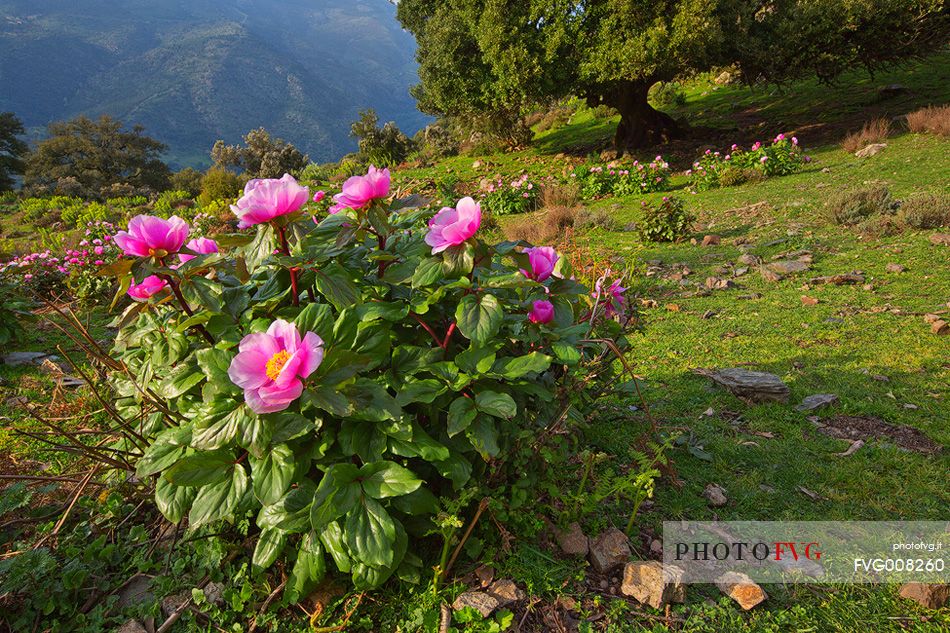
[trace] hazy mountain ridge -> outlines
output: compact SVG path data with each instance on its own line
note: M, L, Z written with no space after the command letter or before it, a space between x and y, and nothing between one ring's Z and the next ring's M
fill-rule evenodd
M236 143L247 130L262 126L306 150L314 160L330 160L356 148L348 129L360 108L375 107L383 120L393 119L410 134L426 123L407 91L415 80L414 39L398 27L393 6L384 0L198 0L188 1L50 0L39 7L27 0L0 0L0 111L13 110L30 129L83 113L93 116L107 112L130 124L141 123L151 135L169 144L172 163L187 164L208 160L209 147L218 137Z

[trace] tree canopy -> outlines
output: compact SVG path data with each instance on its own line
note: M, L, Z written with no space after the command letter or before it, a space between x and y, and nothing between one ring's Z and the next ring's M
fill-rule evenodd
M23 173L25 165L22 158L28 150L27 144L20 138L25 132L21 122L12 112L2 112L0 116L0 191L6 191L11 189L15 183L13 176Z
M226 169L235 168L242 170L253 178L281 178L285 173L296 174L303 170L309 163L309 157L301 152L293 145L279 138L274 138L263 128L251 131L244 136L244 146L236 145L226 145L223 140L219 140L214 144L211 155L215 167Z
M929 52L946 43L950 24L944 0L773 0L767 3L744 0L456 0L400 0L397 14L403 25L417 37L420 83L412 89L422 111L435 115L470 116L490 114L516 119L527 107L571 95L583 96L591 104L614 106L622 115L615 140L619 150L640 147L664 140L680 131L671 117L652 108L646 98L653 84L719 66L738 64L746 81L782 81L813 73L827 82L848 68L859 66L870 69Z
M35 150L29 154L26 161L25 184L31 187L53 191L68 188L69 192L91 197L98 197L115 184L128 185L135 188L160 191L168 187L170 170L160 157L166 148L164 144L145 135L142 126L135 126L129 131L124 130L121 122L108 116L102 116L97 121L81 116L73 120L48 124L48 138L39 143Z

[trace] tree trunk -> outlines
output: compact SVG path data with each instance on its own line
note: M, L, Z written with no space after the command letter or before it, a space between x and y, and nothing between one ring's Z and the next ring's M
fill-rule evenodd
M648 80L625 82L617 87L608 95L604 95L603 101L618 110L621 116L615 135L615 148L620 155L632 150L661 144L681 135L682 130L679 124L670 116L653 108L649 103L647 98L649 89L655 82Z

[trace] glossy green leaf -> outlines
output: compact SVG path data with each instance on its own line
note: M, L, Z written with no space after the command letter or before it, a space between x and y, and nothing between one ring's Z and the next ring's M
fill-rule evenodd
M240 465L232 465L224 471L226 476L224 480L217 483L199 488L189 514L189 527L193 529L214 521L231 518L248 489L248 479L245 469Z
M347 516L344 528L344 538L352 556L366 565L373 567L383 567L393 564L393 547L396 536L396 529L392 518L382 505L373 498L365 497Z
M465 430L474 420L477 414L475 401L470 398L462 396L455 399L449 407L447 423L447 434L452 437Z
M272 528L268 528L262 530L258 538L252 558L252 565L259 570L266 570L275 562L285 547L288 539L287 533L281 530Z
M475 404L478 410L496 417L508 419L513 418L517 413L517 406L511 396L505 393L501 393L488 390L476 394L475 400Z
M256 498L264 505L276 503L285 495L293 478L295 469L294 452L285 444L280 444L271 448L262 459L250 458L252 486Z
M393 462L387 461L381 461L364 465L359 471L359 475L364 492L372 498L379 499L409 494L419 488L423 482L411 471Z
M504 313L497 299L493 295L485 294L479 298L475 295L466 295L459 304L455 314L458 328L463 335L477 345L483 346L490 342L500 329Z

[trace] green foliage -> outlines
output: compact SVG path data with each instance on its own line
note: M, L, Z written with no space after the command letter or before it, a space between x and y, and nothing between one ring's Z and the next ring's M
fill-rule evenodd
M203 174L199 171L190 167L186 168L174 173L170 177L170 187L174 190L185 191L189 193L191 198L195 198L201 193L202 187Z
M898 222L903 225L915 229L933 229L950 226L950 195L923 193L911 196L901 202L897 217Z
M447 630L451 633L501 633L510 629L514 621L514 615L510 610L502 609L488 618L483 618L480 612L471 607L465 607L453 613L453 625ZM454 625L465 625L460 628Z
M212 168L205 173L201 180L200 191L198 201L201 206L207 206L216 201L232 201L238 197L244 185L242 178L230 170L222 168Z
M586 402L587 391L609 385L617 368L590 339L612 337L625 347L618 321L600 319L590 323L591 299L587 288L573 279L567 259L559 260L558 275L541 285L518 272L528 261L510 242L493 246L474 239L433 256L424 240L430 209L390 209L378 203L369 209L326 217L316 226L308 216L293 224L282 218L280 241L271 226L261 225L232 252L199 257L174 270L145 259L133 265L132 274L142 276L155 271L172 278L194 313L191 317L167 303L135 303L119 318L115 352L129 371L111 375L119 414L138 418L150 404L142 399L142 384L163 400L162 408L175 412L176 425L167 428L156 416L141 430L149 444L136 465L139 477L159 476L155 502L170 521L187 516L192 528L253 514L258 530L253 564L264 569L282 559L290 570L289 599L302 598L332 564L360 589L378 587L390 577L417 578L426 565L406 544L433 530L440 498L451 500L463 487L484 485L489 462L496 477L507 471L507 458L534 442L539 432ZM323 340L323 360L299 397L278 413L255 414L227 374L239 340L267 328L276 316L292 321L301 333L314 332ZM544 298L555 303L555 319L544 327L528 322L531 302ZM114 447L137 453L138 445L131 439Z
M487 192L482 203L484 209L493 216L498 216L530 212L536 210L538 206L539 188L534 183L529 181L527 174L523 174L511 182L499 179L494 183L489 184Z
M573 171L571 179L576 181L580 187L581 196L585 199L595 199L606 195L625 196L663 191L667 188L671 172L669 165L660 155L652 161L645 164L635 160L631 163L615 161L607 165L591 164L581 166Z
M68 226L72 228L83 228L92 223L104 221L110 219L110 209L106 205L96 202L91 202L82 206L82 204L64 207L61 214L61 220Z
M419 131L414 137L418 158L425 161L430 161L457 155L460 148L458 130L447 121L443 120L427 126Z
M654 242L673 242L681 240L691 232L695 217L688 211L680 198L672 196L665 196L658 204L642 202L643 216L638 228L643 240Z
M23 157L28 151L28 146L21 138L25 133L22 123L12 112L1 112L0 117L0 192L11 190L15 182L13 176L23 174L25 167Z
M360 112L358 120L351 125L351 135L358 140L359 151L363 161L381 167L395 166L405 161L413 149L413 142L399 130L395 123L390 121L380 127L378 116L372 108Z
M168 187L169 169L159 158L167 146L145 135L142 126L135 126L129 131L123 130L122 123L105 115L95 121L81 116L70 121L50 123L47 127L47 135L26 158L25 184L36 189L52 192L68 187L86 198L99 198L115 184L122 184L159 191Z
M20 340L23 334L23 322L31 316L28 310L29 304L19 296L16 288L5 275L0 274L0 345L8 345ZM2 508L5 501L0 504L0 514L2 514Z
M174 214L179 208L189 206L194 203L191 198L191 194L187 191L168 190L161 193L153 205L153 209L158 215L165 216Z
M309 157L301 152L293 145L279 138L273 138L263 127L249 132L244 137L244 145L227 145L221 140L216 141L210 154L215 168L224 169L234 168L242 170L251 178L279 178L288 173L294 175L302 171L309 164Z
M678 107L686 104L686 97L681 84L675 81L661 81L654 85L649 92L649 98L652 104L661 108Z
M874 216L894 214L897 208L897 203L886 186L882 185L872 185L849 191L840 191L833 195L825 204L826 217L835 224L849 226L856 225Z

